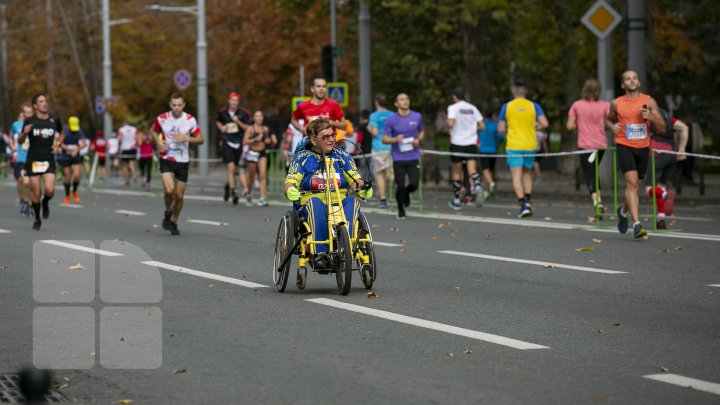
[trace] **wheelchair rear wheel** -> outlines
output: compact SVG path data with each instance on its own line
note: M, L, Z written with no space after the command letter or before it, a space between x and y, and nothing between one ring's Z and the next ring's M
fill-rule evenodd
M352 277L352 262L353 260L349 235L347 229L344 225L341 225L336 228L337 232L337 238L335 270L338 288L338 292L342 295L346 295L350 292Z
M273 274L273 282L279 292L284 292L287 285L288 277L292 259L289 255L292 255L292 250L295 243L295 237L298 224L298 219L297 214L293 211L289 211L283 217L280 222L277 235L275 249L275 254L272 272ZM286 264L282 265L284 260Z

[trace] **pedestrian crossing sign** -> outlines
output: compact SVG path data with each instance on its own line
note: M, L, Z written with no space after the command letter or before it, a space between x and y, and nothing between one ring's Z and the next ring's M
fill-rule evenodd
M347 82L328 82L327 85L327 97L339 103L343 107L348 107L349 103L348 101L349 95Z
M299 104L303 102L312 99L309 97L294 97L292 98L291 107L291 111L294 112L297 108Z

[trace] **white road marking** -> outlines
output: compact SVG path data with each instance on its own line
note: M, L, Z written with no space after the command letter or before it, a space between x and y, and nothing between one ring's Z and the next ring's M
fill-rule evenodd
M92 192L102 194L121 195L136 196L140 196L155 197L154 193L137 191L127 190L103 189L93 189Z
M707 286L716 287L720 287L720 284L712 284L710 285Z
M135 211L127 210L116 210L113 212L120 214L130 215L141 216L148 215L144 212Z
M373 245L389 247L399 247L404 246L404 244L394 243L383 242L377 241L373 241Z
M230 225L229 223L213 221L204 220L188 219L187 222L193 223L210 225L219 226L226 226Z
M83 205L79 204L69 204L61 203L57 205L61 207L72 208L83 208Z
M69 243L56 240L41 240L40 242L52 245L63 247L70 249L86 252L97 254L99 255L112 257L123 256L123 254L110 251L103 250L91 248L84 246Z
M684 221L709 222L714 222L714 219L710 218L696 217L687 217L681 216L679 217L670 217L665 219Z
M444 250L446 251L438 251L438 253L442 253L456 255L474 257L485 259L519 263L544 266L551 266L554 268L562 268L582 271L609 274L624 274L628 272L610 270L578 266L548 262L521 259L489 255L456 251Z
M217 202L223 201L222 197L211 196L193 195L185 195L184 198L186 200L191 200L212 201L219 201Z
M695 233L675 232L657 232L649 231L649 237L652 238L656 237L673 238L711 241L720 242L720 235L700 234ZM589 228L578 227L574 228L587 231L618 234L618 231L614 229L601 229Z
M674 374L663 373L661 374L645 375L644 378L667 383L710 393L720 395L720 384L708 382L692 378L682 376Z
M549 347L492 334L453 326L398 314L390 312L346 303L330 299L322 298L316 298L314 299L306 299L306 301L368 315L424 328L466 337L474 339L502 345L521 350L538 349L545 349Z
M11 233L11 231L10 230L0 229L0 234L5 233Z
M251 282L205 272L200 271L156 261L144 261L143 264L177 272L215 280L249 288L266 288L268 286Z

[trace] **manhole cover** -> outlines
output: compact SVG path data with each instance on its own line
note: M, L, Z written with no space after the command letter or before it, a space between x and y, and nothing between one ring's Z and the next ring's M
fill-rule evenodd
M0 404L10 403L11 404L25 404L24 398L19 388L19 376L12 374L14 375L0 375ZM51 404L54 403L65 403L70 401L57 391L51 390L45 399L45 403Z

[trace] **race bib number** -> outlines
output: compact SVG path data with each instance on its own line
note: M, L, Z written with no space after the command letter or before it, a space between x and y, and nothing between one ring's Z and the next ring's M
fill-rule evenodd
M311 178L311 187L313 191L325 191L327 182L326 181L326 176L323 172L319 174L315 175ZM339 187L340 181L338 173L335 173L335 181L331 183L331 191L335 189L335 187Z
M46 173L49 168L49 162L45 161L36 161L32 163L31 169L33 173Z
M247 154L246 159L249 162L258 162L260 157L260 152L250 150Z
M641 140L647 138L647 128L646 124L626 124L626 138L629 140Z
M239 126L235 123L228 123L226 126L226 133L235 133L239 132Z
M415 146L414 147L413 142L414 138L403 138L399 145L399 151L402 152L408 152L414 150Z
M174 139L174 134L171 134L168 138L167 144L168 150L165 156L171 157L178 161L183 161L188 158L187 151L183 142L176 142Z

